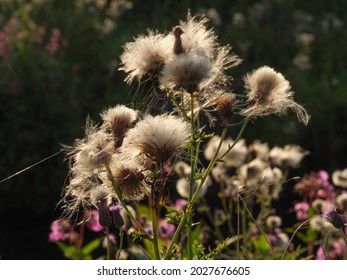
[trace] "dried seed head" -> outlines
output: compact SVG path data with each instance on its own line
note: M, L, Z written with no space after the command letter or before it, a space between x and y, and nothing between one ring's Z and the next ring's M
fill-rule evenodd
M119 68L128 74L125 80L126 82L130 83L136 78L140 80L144 75L149 74L158 75L160 72L163 66L172 54L172 38L165 37L164 35L149 31L149 34L146 36L142 35L137 38L134 42L127 43L124 47L124 51L120 58L123 66Z
M182 88L191 94L199 90L203 82L208 80L212 73L213 66L210 60L206 55L204 51L200 49L187 53L183 53L167 62L163 68L160 78L160 82L163 88L167 88L171 89L178 88Z
M272 67L264 66L253 71L244 78L245 86L248 98L248 107L241 112L243 115L251 117L263 116L271 114L276 114L281 115L286 113L287 109L291 109L296 112L298 119L306 125L309 120L309 116L306 111L301 105L297 104L294 100L293 92L291 90L291 86L281 73L276 72Z
M137 116L136 111L127 107L123 105L117 105L117 106L109 109L101 113L101 116L105 123L107 127L111 128L114 138L114 144L115 148L119 148L122 144L125 136L127 132L130 128L132 123L136 120Z
M128 200L140 200L144 198L150 191L148 186L144 181L145 177L143 173L139 171L138 167L135 167L130 164L120 164L115 167L113 172L114 178L118 186L122 192L124 198Z
M221 96L216 100L216 108L218 112L222 118L225 124L228 124L232 118L235 106L236 96L233 94L225 94Z
M189 125L180 118L175 116L165 114L163 115L153 116L149 115L145 116L143 120L139 121L133 129L129 130L126 140L126 147L128 148L137 149L141 155L143 155L161 165L167 162L173 157L177 156L188 140L189 136Z

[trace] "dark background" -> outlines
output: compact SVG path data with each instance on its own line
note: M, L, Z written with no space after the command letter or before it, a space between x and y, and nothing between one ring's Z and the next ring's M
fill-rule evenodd
M75 138L82 137L86 115L99 122L99 112L118 103L137 105L133 96L136 86L128 86L123 81L125 75L117 70L123 45L149 28L164 32L177 25L180 19L185 20L189 9L193 15L205 13L210 19L210 27L215 29L222 45L230 44L237 55L243 59L243 63L229 72L234 78L235 91L242 93L242 77L246 72L263 65L269 65L282 73L291 83L297 102L303 104L313 118L307 127L297 122L295 115L290 112L287 117L269 117L257 120L248 127L245 137L250 144L253 139L259 139L272 145L298 144L311 152L295 175L300 176L311 171L324 169L330 172L347 167L347 44L347 15L345 11L346 1L303 1L297 0L229 1L176 1L162 0L104 1L104 7L101 1L39 0L33 1L0 1L0 149L0 180L60 150L62 144L72 144ZM60 210L56 207L69 168L62 153L0 184L0 259L60 259L65 258L55 245L48 242L51 221L60 217ZM301 34L309 34L313 40L307 44L300 42ZM48 48L54 41L59 46L55 53ZM42 26L45 31L39 40L37 33ZM61 35L54 39L54 29L59 29ZM116 8L114 3L124 3Z

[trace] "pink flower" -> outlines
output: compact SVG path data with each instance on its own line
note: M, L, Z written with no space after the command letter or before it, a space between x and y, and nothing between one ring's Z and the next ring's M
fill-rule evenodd
M101 232L104 228L104 227L100 225L99 220L99 214L97 210L90 210L87 215L89 215L88 218L89 218L87 222L86 223L86 227L90 230L94 232Z
M60 220L56 220L52 222L50 227L51 231L49 234L49 240L55 242L53 241L65 240L68 238L68 234L72 229L70 222L64 219Z
M301 220L306 220L308 217L308 211L310 207L308 203L306 202L299 202L294 205L294 209L296 212L296 216L298 220L303 221Z

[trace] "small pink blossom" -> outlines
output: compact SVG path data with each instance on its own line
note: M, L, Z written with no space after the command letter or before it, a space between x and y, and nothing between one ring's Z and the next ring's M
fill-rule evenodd
M89 215L88 220L86 223L86 227L90 230L95 232L99 232L103 231L104 227L100 225L99 220L99 214L97 210L92 210L87 214Z
M294 205L294 209L296 212L296 216L298 220L303 221L301 220L306 220L308 217L308 211L310 207L308 203L306 202L299 202Z

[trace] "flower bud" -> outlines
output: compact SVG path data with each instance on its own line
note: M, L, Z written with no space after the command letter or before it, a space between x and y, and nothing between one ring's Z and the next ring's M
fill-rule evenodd
M329 222L337 229L343 229L344 227L344 220L341 215L339 215L336 211L336 209L335 209L331 211L326 213L323 213L322 216L324 218Z
M104 227L109 227L112 223L112 218L110 214L106 199L102 199L99 204L99 223Z
M235 106L235 95L233 94L224 94L216 100L216 108L218 112L222 118L225 123L229 123L233 115L234 110Z
M120 212L122 208L119 204L113 204L109 207L109 211L110 211L112 216L113 222L114 223L116 227L120 228L124 225L124 221L122 216L121 216Z

